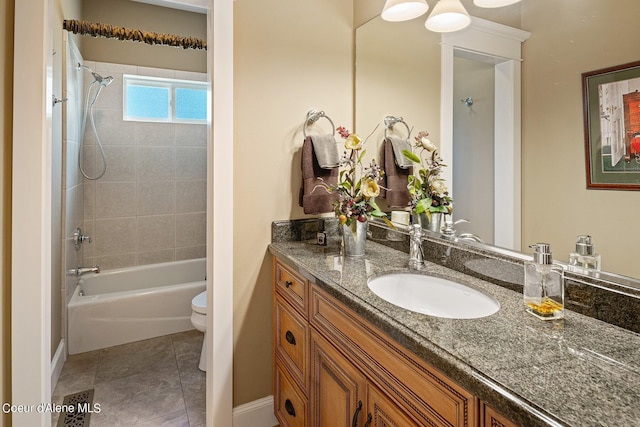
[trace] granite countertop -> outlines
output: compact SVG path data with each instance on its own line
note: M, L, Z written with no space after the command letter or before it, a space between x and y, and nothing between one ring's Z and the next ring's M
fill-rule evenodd
M522 294L427 261L421 273L448 278L465 284L492 296L500 302L501 308L495 315L477 319L449 319L427 316L397 307L376 296L367 286L367 280L374 276L393 272L408 271L408 254L371 241L367 242L365 258L346 258L341 256L337 247L330 248L320 247L309 241L274 242L268 247L272 254L298 271L406 347L518 424L526 426L640 426L640 334L567 310L563 321L542 321L524 312Z

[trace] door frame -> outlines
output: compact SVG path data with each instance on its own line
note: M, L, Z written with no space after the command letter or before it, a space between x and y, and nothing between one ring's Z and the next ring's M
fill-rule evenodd
M458 55L482 58L492 57L495 66L495 123L494 162L495 166L494 187L504 189L495 193L494 218L494 246L520 250L521 246L521 59L521 44L530 36L528 32L478 18L472 17L471 25L465 29L454 33L443 33L441 40L441 112L440 116L441 144L440 151L444 159L453 159L453 77L454 57ZM453 173L451 168L444 168L443 177L450 183L449 188L453 189Z
M51 285L51 188L50 184L51 166L52 69L51 65L52 45L53 0L39 0L36 5L31 2L15 1L15 29L29 28L14 37L18 45L14 54L14 64L12 204L11 345L12 403L36 406L50 401L51 395ZM233 0L209 0L208 27L208 76L211 119L208 132L207 273L208 305L213 313L207 320L209 356L207 366L207 425L232 425L233 296L233 187L227 184L233 173L233 117ZM34 411L12 413L13 426L51 426L50 413ZM213 127L213 122L223 124Z

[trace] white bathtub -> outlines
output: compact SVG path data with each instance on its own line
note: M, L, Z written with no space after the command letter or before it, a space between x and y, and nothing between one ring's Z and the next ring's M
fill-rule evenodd
M91 273L83 276L72 297L68 307L68 338L69 354L75 354L193 329L190 319L192 298L205 289L206 259L197 259L110 270L95 274Z

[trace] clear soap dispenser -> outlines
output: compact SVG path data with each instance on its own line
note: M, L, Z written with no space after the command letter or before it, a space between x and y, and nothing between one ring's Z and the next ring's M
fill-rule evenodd
M552 255L549 244L545 243L538 243L529 247L534 250L532 261L526 261L525 265L524 302L526 311L543 320L549 320L560 319L564 317L564 294L563 271L562 267L553 263Z
M577 239L575 252L570 253L569 264L571 265L598 270L601 268L601 256L595 253L591 235L579 235Z

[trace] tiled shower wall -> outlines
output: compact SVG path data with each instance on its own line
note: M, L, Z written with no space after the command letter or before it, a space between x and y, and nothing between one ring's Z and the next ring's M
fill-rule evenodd
M201 81L206 81L206 74L88 61L84 62L102 76L113 76L115 81L102 90L95 106L95 125L107 159L107 170L103 177L94 181L84 179L84 232L92 237L92 243L84 247L84 266L98 265L103 269L109 269L204 257L206 241L206 143L207 127L203 124L178 124L123 121L123 73ZM98 175L102 169L102 159L88 118L85 129L84 168L90 177ZM88 73L85 77L85 89L92 80Z

